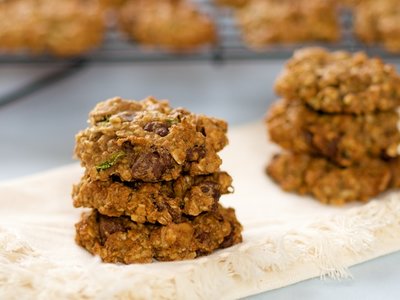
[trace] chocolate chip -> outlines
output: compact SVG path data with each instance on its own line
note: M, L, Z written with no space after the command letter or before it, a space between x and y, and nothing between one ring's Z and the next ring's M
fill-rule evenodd
M150 122L146 124L143 128L144 130L149 132L153 132L157 134L162 137L166 137L164 136L168 135L169 131L168 125L165 123L154 121L155 122Z
M159 151L155 151L146 153L142 154L139 154L132 166L132 174L135 179L141 179L145 180L152 181L160 180L163 174L169 169L173 167L173 160L171 156L168 152L164 152L160 153Z
M200 184L200 188L203 193L211 197L216 201L218 201L221 195L220 191L219 190L219 186L217 183L211 182L204 182Z
M203 126L200 130L200 131L205 138L207 136L206 131L204 127Z
M327 142L326 149L326 153L329 158L335 158L338 150L338 146L339 142L341 139L340 137L335 137L335 138Z
M187 160L192 162L193 161L198 161L203 158L205 157L206 153L205 147L203 145L201 146L196 146L193 148L187 150Z
M166 203L161 202L157 201L154 199L152 202L153 204L156 208L158 212L162 211L166 209Z
M101 240L103 241L110 235L117 232L124 232L125 228L123 224L123 220L118 218L105 216L99 216L99 231Z
M222 248L226 248L231 246L235 244L234 239L234 231L232 230L228 236L226 236L220 246Z
M204 193L208 193L209 192L209 188L210 187L205 186L201 187L201 191Z
M206 242L209 237L209 236L206 232L202 232L196 236L196 240L201 243Z
M309 131L304 131L304 137L307 144L308 145L312 147L313 145L313 133L312 133Z

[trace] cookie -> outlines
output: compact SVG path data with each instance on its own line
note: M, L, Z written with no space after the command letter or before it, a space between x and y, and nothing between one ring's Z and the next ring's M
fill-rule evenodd
M75 0L63 1L41 0L17 0L13 1L0 1L0 50L12 53L23 51L28 51L37 54L48 53L59 56L76 56L84 53L99 45L102 41L105 29L104 11L101 6L94 0L85 1Z
M382 44L389 52L400 53L400 0L381 0L379 1L361 1L356 7L354 11L354 24L356 36L362 41L368 44Z
M282 100L272 106L267 116L266 121L271 140L285 149L298 153L303 153L325 157L341 166L349 166L360 163L369 158L388 158L398 156L397 149L400 143L400 134L397 127L399 116L395 111L372 113L362 115L342 114L327 114L319 113L309 108L300 101Z
M330 52L321 48L308 48L294 52L294 56L288 61L282 73L275 82L275 91L282 97L291 100L301 100L315 110L328 113L342 113L363 114L378 111L386 111L396 109L400 102L400 78L393 65L384 63L380 58L370 58L365 54L361 52L353 54L343 51Z
M335 1L316 0L254 0L247 5L237 11L236 18L244 40L246 44L252 48L259 48L274 43L297 43L309 41L337 41L340 36L340 28L336 8Z
M107 180L114 175L118 177L123 181L143 181L150 182L174 180L183 174L192 176L209 174L219 171L221 160L217 154L228 142L226 135L228 125L224 121L200 115L193 114L181 108L172 109L166 101L159 101L150 97L141 101L137 101L115 98L99 103L90 114L89 127L77 134L76 141L75 154L81 161L82 166L86 168L88 176L93 179Z
M131 220L140 223L157 223L165 225L180 222L187 216L197 216L204 212L217 210L220 195L229 193L232 189L232 179L226 172L219 172L211 175L198 176L194 177L188 176L182 176L173 181L166 181L154 183L136 182L122 182L117 178L112 178L107 181L91 180L89 176L84 176L78 185L75 185L73 191L73 199L75 207L85 207L97 209L101 214L114 217L125 216L129 216Z
M231 7L236 8L244 6L251 2L253 0L214 0L214 2L218 5Z
M283 190L302 194L310 194L323 203L339 205L354 201L366 201L386 190L391 186L391 169L389 165L383 161L379 160L366 160L359 165L346 168L341 168L325 159L302 154L298 154L284 153L275 155L270 162L267 168L267 173Z
M122 31L126 33L128 37L140 44L160 48L174 52L180 52L191 51L203 46L213 44L216 40L216 29L212 20L205 14L200 12L194 5L185 1L173 0L137 0L133 1L127 1L120 10L120 23Z
M132 221L127 217L109 217L102 215L95 210L90 213L83 214L80 222L76 224L76 242L94 255L99 255L104 262L129 264L134 263L147 263L155 259L161 261L169 261L191 259L211 253L216 250L234 245L242 241L241 233L242 229L235 216L234 210L230 208L226 209L219 206L215 212L204 213L192 219L188 218L179 223L171 223L165 226L150 224L139 224Z

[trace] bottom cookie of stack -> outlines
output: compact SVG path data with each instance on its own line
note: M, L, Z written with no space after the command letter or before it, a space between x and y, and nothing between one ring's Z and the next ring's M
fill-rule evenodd
M76 224L76 242L93 254L99 255L104 262L121 263L143 263L150 262L154 259L161 261L166 261L190 259L209 254L215 250L225 248L240 243L242 239L241 233L242 227L236 218L234 209L218 206L215 211L203 213L195 217L184 217L180 223L171 223L167 225L151 224L140 224L133 221L128 217L109 217L101 214L96 210L83 214L80 222Z
M396 166L400 164L398 159L393 159L387 162L377 159L366 160L359 165L345 168L340 167L323 158L302 154L285 153L275 155L270 162L266 171L284 190L289 191L296 192L300 194L311 194L321 202L338 205L354 201L366 201L382 192L394 187L400 187L399 175Z

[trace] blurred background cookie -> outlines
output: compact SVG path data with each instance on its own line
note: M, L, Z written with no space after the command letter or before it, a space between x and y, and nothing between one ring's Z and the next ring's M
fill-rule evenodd
M214 0L214 2L218 5L231 7L238 8L236 7L241 7L251 2L251 0Z
M213 44L216 40L216 29L212 19L205 14L199 11L194 4L181 0L132 0L125 2L120 11L120 21L121 29L131 38L140 44L169 50L175 52L188 51L193 50L199 47Z
M273 43L297 43L309 41L327 41L332 42L337 41L340 37L340 29L337 11L337 6L334 1L312 0L252 0L249 4L245 6L237 12L237 19L244 41L248 46L258 48Z
M0 47L3 51L12 52L26 51L38 54L49 53L60 56L72 56L84 53L101 44L104 33L104 11L101 5L95 0L84 1L78 0L59 1L43 0L17 0L11 1L0 2Z
M363 1L359 3L354 11L355 17L354 24L355 28L354 29L358 38L369 45L382 43L387 50L391 52L396 52L400 53L400 0L387 0L373 1L369 0L367 1Z

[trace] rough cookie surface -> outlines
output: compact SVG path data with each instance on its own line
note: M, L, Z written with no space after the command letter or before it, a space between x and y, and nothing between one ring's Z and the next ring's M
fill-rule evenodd
M291 43L309 41L335 41L339 39L340 35L340 26L337 18L336 5L335 1L319 0L253 0L237 12L237 19L242 32L243 39L250 47L257 48L273 43Z
M326 159L297 154L280 154L274 156L267 167L267 172L284 190L294 192L301 194L311 194L321 202L336 205L341 205L353 201L366 201L382 192L386 190L392 185L391 180L392 176L389 164L379 160L367 160L357 166L346 168L341 168L331 163Z
M81 160L82 166L86 168L88 176L93 179L107 180L111 175L116 175L123 181L131 181L140 180L150 182L165 180L173 180L184 174L192 176L210 174L218 171L221 161L217 154L228 142L226 135L228 125L224 121L200 115L193 114L183 109L173 109L169 106L167 101L158 101L151 97L141 101L126 100L119 98L115 98L99 103L90 114L89 127L76 135L75 155Z
M355 8L354 15L355 22L354 23L356 35L363 41L369 44L378 43L382 43L386 49L392 52L400 52L400 0L386 0L374 1L368 0L370 1L361 1Z
M100 256L104 262L132 264L130 263L145 263L150 262L154 259L165 261L192 259L204 255L209 254L217 249L229 247L242 241L241 233L242 228L235 216L234 210L230 208L226 209L219 206L215 212L204 213L194 218L188 218L180 223L172 223L165 226L150 224L139 224L132 221L127 217L108 217L100 214L96 211L82 215L82 220L76 224L76 240L78 244L87 249L90 253Z
M73 194L74 206L94 208L104 215L117 217L125 215L130 217L132 221L139 223L159 223L165 225L173 222L176 223L181 222L185 215L196 216L205 211L215 211L218 206L218 202L221 195L229 193L231 189L232 179L226 172L219 172L211 175L198 176L194 177L188 176L182 176L173 181L152 183L138 182L122 182L117 178L113 178L107 181L91 180L89 176L84 176L78 185L74 185Z
M385 111L397 108L400 103L400 79L394 67L377 58L369 58L362 52L353 54L343 51L329 52L321 48L307 48L295 52L293 58L288 61L284 70L275 82L275 89L278 94L289 100L301 100L307 104L315 110L330 113L345 113L362 114L377 111Z
M138 0L125 2L120 11L120 20L121 28L133 39L139 43L159 47L173 51L186 51L194 49L204 45L213 44L216 39L216 31L215 26L211 19L206 15L197 10L194 5L185 1L173 0Z
M271 140L288 150L298 153L303 153L323 156L342 166L350 166L361 162L369 158L388 158L397 156L397 149L400 142L400 134L397 127L399 116L395 111L372 113L362 115L340 114L323 114L316 112L309 108L300 101L280 100L270 108L266 121Z
M36 53L50 53L61 56L71 56L81 54L100 44L104 34L104 12L101 6L96 0L83 1L79 0L58 1L50 0L14 0L12 1L0 1L0 49L7 52L17 52L22 50L26 50Z

